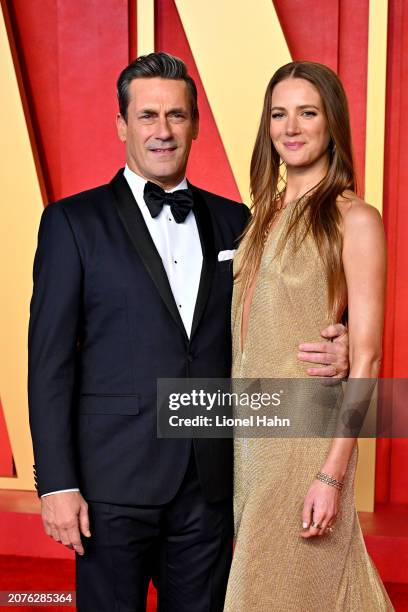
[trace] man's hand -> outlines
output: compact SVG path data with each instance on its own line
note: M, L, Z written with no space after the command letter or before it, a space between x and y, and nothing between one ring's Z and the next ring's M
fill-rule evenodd
M298 359L303 362L307 362L319 364L319 367L311 367L307 369L307 373L311 376L329 377L342 379L347 377L349 372L349 353L348 330L341 324L327 326L321 333L322 337L333 341L330 342L312 343L306 343L299 345Z
M45 496L41 498L41 508L43 524L47 535L53 537L55 541L59 542L72 549L80 555L84 555L84 550L80 536L81 532L86 538L91 536L89 528L88 506L82 495L78 492L63 492Z

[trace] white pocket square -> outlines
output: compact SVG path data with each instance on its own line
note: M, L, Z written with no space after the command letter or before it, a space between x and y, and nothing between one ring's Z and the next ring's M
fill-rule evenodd
M236 249L232 250L228 250L220 251L218 254L218 261L224 261L233 259L236 251Z

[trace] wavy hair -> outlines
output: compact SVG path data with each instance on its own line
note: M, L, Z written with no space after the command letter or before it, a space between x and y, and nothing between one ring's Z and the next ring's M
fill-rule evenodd
M193 79L188 73L185 63L179 58L164 52L155 52L137 58L124 68L119 76L117 83L117 94L120 113L127 123L127 114L129 102L129 88L132 81L139 78L150 78L159 77L164 79L179 80L184 80L190 97L192 118L197 119L199 115L197 101L197 90L196 85Z
M271 141L270 131L272 91L278 83L289 78L305 79L317 89L321 98L330 136L328 171L323 179L298 201L292 212L284 241L291 236L295 236L295 244L299 245L308 233L312 233L324 265L328 282L328 306L333 318L338 319L344 308L345 281L342 263L342 250L341 217L336 201L346 190L355 190L356 184L351 143L351 134L347 99L342 85L336 74L326 66L315 62L295 61L280 67L270 80L266 90L260 124L251 160L250 179L252 219L243 235L248 237L244 246L243 265L237 277L241 281L243 293L252 282L260 264L265 240L270 224L280 207L286 183L281 167L283 163ZM301 220L305 221L304 230L298 235Z

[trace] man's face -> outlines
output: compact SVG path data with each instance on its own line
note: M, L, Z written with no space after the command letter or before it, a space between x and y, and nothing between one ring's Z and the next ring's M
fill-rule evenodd
M127 123L121 115L117 115L117 126L119 139L126 144L126 160L130 169L141 176L158 184L167 190L175 187L184 177L192 140L198 137L198 119L193 120L190 95L185 81L159 78L136 78L129 84L129 101Z

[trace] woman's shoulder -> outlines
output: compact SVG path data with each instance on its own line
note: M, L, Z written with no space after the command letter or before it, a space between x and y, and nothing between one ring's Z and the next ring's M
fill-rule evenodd
M375 207L361 199L357 194L352 191L346 190L342 195L337 198L337 205L341 215L344 231L351 229L356 230L363 229L367 229L371 226L382 226L382 219L380 213Z

